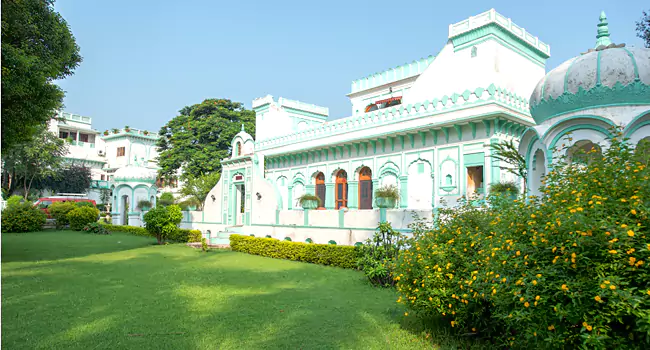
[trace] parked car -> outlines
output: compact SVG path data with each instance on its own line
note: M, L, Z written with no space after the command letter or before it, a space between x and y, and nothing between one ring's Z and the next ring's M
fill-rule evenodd
M96 201L86 198L73 197L61 196L53 196L51 197L47 197L39 198L39 200L34 203L34 206L39 208L41 210L46 214L48 219L52 218L48 211L50 205L56 202L69 202L67 201L76 202L90 202L96 209Z

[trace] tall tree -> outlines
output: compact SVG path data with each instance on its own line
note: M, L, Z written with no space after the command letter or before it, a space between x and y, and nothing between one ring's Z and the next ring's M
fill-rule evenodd
M87 192L91 184L91 169L83 164L67 164L56 169L42 181L37 185L42 189L49 189L56 193L83 193Z
M46 127L42 126L37 131L30 141L18 144L12 149L3 153L4 168L6 181L2 182L9 194L18 188L22 189L24 197L27 200L35 180L36 181L42 180L50 176L54 176L57 170L63 162L63 157L67 152L67 146L65 142L52 133L48 131Z
M210 174L197 177L188 177L185 181L180 193L184 196L187 196L191 198L198 204L199 210L203 210L203 205L208 194L214 187L218 182L220 178L220 173L215 172Z
M1 146L4 152L19 143L27 141L36 133L39 126L44 124L54 116L56 110L62 108L64 92L54 81L69 76L82 60L78 47L67 23L53 8L54 0L2 0L1 7L2 92L1 105L2 135Z
M246 131L254 137L255 127L255 115L253 111L247 109L240 103L231 101L227 99L206 99L202 103L184 107L179 111L179 115L171 120L160 129L160 137L157 144L159 153L158 164L161 168L160 176L167 179L174 178L180 168L183 172L182 179L201 177L204 174L221 171L221 165L220 160L228 157L230 152L232 139L241 129L243 123Z
M642 18L636 22L636 26L637 36L643 40L646 48L650 48L650 12L642 11Z

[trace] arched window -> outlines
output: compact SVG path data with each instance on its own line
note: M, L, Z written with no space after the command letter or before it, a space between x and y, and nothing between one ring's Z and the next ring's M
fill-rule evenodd
M336 176L335 199L335 209L339 209L343 207L347 207L348 196L347 192L348 190L347 177L347 173L343 170L339 170Z
M242 150L241 142L237 141L239 142L236 142L236 144L235 149L236 147L235 154L237 156L241 156Z
M326 199L326 195L325 178L323 173L321 172L320 172L316 175L315 180L315 188L316 196L320 198L321 202L321 207L320 205L319 209L324 208L325 201Z
M370 168L364 166L359 172L359 209L372 209L373 186L372 185L372 174Z
M572 146L567 150L567 160L569 164L587 164L596 157L602 157L602 152L601 147L588 140L579 140Z
M373 111L378 110L378 108L376 104L372 103L368 105L367 105L365 109L365 113L367 113Z

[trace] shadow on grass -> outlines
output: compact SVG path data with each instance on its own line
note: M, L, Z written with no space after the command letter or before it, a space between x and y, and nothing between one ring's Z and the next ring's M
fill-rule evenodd
M53 260L65 259L105 253L110 253L144 247L156 243L154 238L136 236L125 233L115 232L108 235L99 235L67 230L46 230L46 231L26 233L2 233L2 262L7 262Z
M355 271L266 258L228 251L214 251L207 254L182 246L155 246L127 251L59 261L40 271L36 278L3 263L3 281L2 346L8 348L57 348L61 347L131 349L262 349L266 348L315 349L431 348L432 343L401 328L403 310L396 303L393 290L371 288L362 280L363 276ZM466 347L451 343L451 347Z

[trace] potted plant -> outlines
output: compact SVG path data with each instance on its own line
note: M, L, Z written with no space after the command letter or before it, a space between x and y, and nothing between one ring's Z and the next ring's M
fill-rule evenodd
M105 136L109 135L109 131L107 130L106 129L103 133L104 137Z
M143 133L145 136L149 134L150 133L146 130L144 130Z
M319 197L315 195L311 194L304 194L298 198L297 199L303 209L315 209L319 207L321 203L321 201Z
M502 181L504 182L494 183L490 185L490 194L495 195L501 195L511 199L516 199L519 193L519 189L517 185L514 181Z
M118 134L119 133L119 129L115 128L113 128L112 131L114 134Z
M385 185L375 190L375 200L377 207L382 208L395 208L396 204L400 197L398 188L394 185Z
M124 127L125 132L130 132L130 128L128 125Z
M152 204L150 201L146 200L140 200L138 203L137 208L141 210L142 211L147 211L152 208Z

